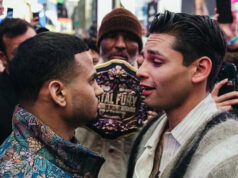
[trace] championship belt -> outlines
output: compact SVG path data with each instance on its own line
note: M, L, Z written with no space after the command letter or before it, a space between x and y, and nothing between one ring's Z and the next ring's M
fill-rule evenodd
M147 107L143 101L139 84L140 82L136 75L136 69L127 62L126 61L114 59L102 64L96 66L97 76L97 81L99 86L104 90L103 94L99 96L100 106L98 117L98 119L96 122L88 124L87 127L93 130L104 138L113 139L129 134L136 131L143 125L147 118Z

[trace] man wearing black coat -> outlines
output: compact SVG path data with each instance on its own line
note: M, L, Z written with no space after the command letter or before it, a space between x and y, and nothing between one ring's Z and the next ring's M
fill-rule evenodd
M15 90L13 85L9 77L9 72L8 67L16 49L19 45L21 43L27 39L36 35L36 33L32 26L27 22L21 19L17 18L6 18L1 22L0 27L0 59L4 66L5 70L0 75L0 114L1 112L0 119L0 128L1 132L0 137L0 144L11 134L12 128L11 122L13 112L15 107L18 102Z

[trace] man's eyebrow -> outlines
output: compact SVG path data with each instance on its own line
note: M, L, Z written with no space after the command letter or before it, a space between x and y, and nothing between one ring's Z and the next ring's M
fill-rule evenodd
M151 50L147 50L148 53L154 55L162 55L159 51Z

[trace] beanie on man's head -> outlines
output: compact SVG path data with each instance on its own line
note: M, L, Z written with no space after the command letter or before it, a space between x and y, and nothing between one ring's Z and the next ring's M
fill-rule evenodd
M101 25L99 29L97 41L98 49L99 47L101 42L104 37L109 33L116 31L123 31L131 33L131 34L135 35L136 38L139 45L139 51L141 51L142 47L142 28L140 23L136 16L134 15L128 10L124 8L115 8L102 19Z

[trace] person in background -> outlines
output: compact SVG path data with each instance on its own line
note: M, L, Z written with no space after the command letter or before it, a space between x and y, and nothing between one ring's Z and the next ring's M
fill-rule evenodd
M0 0L0 16L3 15L4 10L3 1L4 0ZM2 60L0 58L0 72L1 74L4 70L4 68Z
M142 30L141 25L139 21L136 16L126 9L122 8L116 8L107 14L103 19L97 35L97 44L102 62L106 62L112 59L117 59L124 60L128 62L135 67L137 66L136 59L142 48ZM76 137L80 144L85 145L93 150L98 152L105 156L106 161L99 173L99 178L124 178L126 175L129 156L136 134L129 135L115 139L106 139L102 137L94 132L91 132L83 128L78 128L76 131Z
M96 39L90 38L85 38L83 39L86 44L88 45L90 53L91 53L93 59L93 63L95 66L98 62L99 64L100 57L98 49L96 43Z
M45 27L42 27L39 21L39 12L33 12L32 15L30 24L32 25L37 34L40 33L44 32L48 32L50 30Z
M206 4L206 0L196 0L194 1L195 5L195 14L198 15L208 15L208 10Z
M227 52L225 56L224 61L226 63L234 63L238 68L238 41L237 26L237 22L236 11L232 11L233 19L232 23L219 23L219 26L224 33L227 41ZM238 104L238 91L229 92L220 96L218 95L220 90L223 86L228 84L229 86L229 82L226 78L216 84L212 92L213 97L216 102L218 108L222 110L233 111L231 112L235 111L233 106ZM215 19L217 21L219 14L216 14Z
M95 80L96 72L87 45L80 39L75 36L59 33L45 32L23 42L19 47L10 65L10 76L15 87L19 98L19 104L16 109L13 118L13 131L11 134L0 147L0 177L89 177L96 178L99 170L104 161L103 157L81 145L70 142L74 136L74 131L76 127L81 126L96 119L99 106L98 96L102 94L103 90L99 87Z
M223 112L218 109L210 93L214 85L226 51L226 42L223 34L216 22L207 16L191 15L183 13L175 13L168 11L156 15L150 26L150 34L144 47L144 62L137 72L137 76L141 78L140 86L144 88L142 93L145 97L145 103L156 110L164 110L165 114L160 117L157 121L145 128L138 137L140 140L134 150L137 153L129 166L127 177L140 178L156 177L165 178L209 178L213 177L220 178L230 178L238 176L238 136L238 121L236 116L228 112Z
M88 38L96 39L97 37L97 24L96 26L97 22L95 21L94 20L88 29L88 35L89 37Z
M15 51L19 45L21 43L27 39L32 37L36 35L36 32L30 24L24 20L17 18L5 18L0 24L0 59L3 63L5 69L3 73L0 74L0 111L1 115L0 120L0 128L1 132L0 137L0 144L5 140L7 136L11 133L12 129L11 120L15 105L18 103L18 98L17 100L16 92L13 86L9 77L9 64L13 57Z
M99 29L97 40L97 45L99 49L100 55L103 61L106 62L112 59L119 59L124 60L130 63L131 65L136 67L136 58L142 49L143 45L142 38L142 28L140 23L138 19L129 11L123 8L118 8L113 10L103 18L101 25Z
M0 16L3 15L4 10L3 1L4 0L0 0Z

